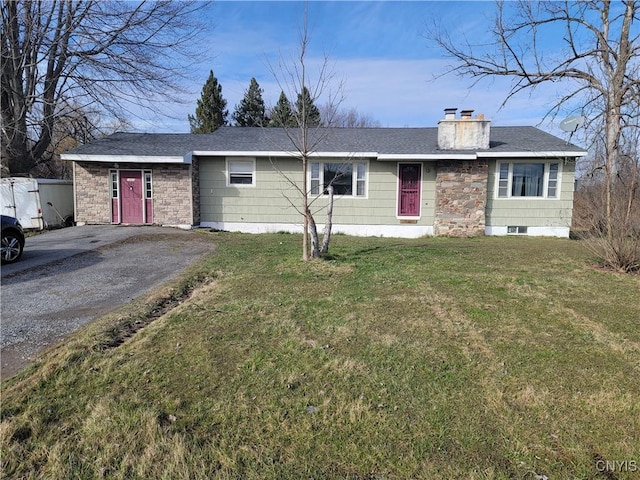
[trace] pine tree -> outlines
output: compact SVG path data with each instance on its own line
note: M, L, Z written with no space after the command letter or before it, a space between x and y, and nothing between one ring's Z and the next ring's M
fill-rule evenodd
M293 127L296 123L290 103L284 91L282 91L276 105L271 112L271 118L269 122L269 127Z
M307 87L303 86L302 90L298 95L296 103L296 115L300 124L309 127L321 126L321 117L319 109L316 106ZM303 119L303 111L306 118L307 119Z
M222 95L222 88L211 70L209 76L203 87L201 97L197 102L195 116L188 115L188 119L191 127L191 133L211 133L221 126L226 125L228 113L227 106L227 102Z
M232 116L236 126L244 127L265 126L268 122L265 112L265 105L262 96L263 92L255 78L251 78L249 86L240 104L236 106Z

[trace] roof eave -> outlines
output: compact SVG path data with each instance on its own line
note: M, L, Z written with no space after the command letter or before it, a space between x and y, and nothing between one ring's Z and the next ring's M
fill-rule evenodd
M191 152L191 155L200 156L242 157L291 157L300 158L302 154L298 151L276 151L278 150L262 151L258 150L252 151L229 150L223 151L208 151L201 150ZM380 155L376 152L335 152L316 151L309 152L307 156L313 158L375 158Z
M445 160L472 160L477 158L475 152L458 152L454 153L441 153L419 154L381 154L378 156L378 160L383 161L411 161L424 160L428 161Z
M501 152L489 151L477 152L477 158L541 158L576 157L581 157L586 156L588 152L584 151L572 151L553 150L549 151L521 151Z
M191 164L191 155L179 156L161 156L139 155L106 155L62 153L60 159L67 161L79 161L105 163L131 163L154 164Z

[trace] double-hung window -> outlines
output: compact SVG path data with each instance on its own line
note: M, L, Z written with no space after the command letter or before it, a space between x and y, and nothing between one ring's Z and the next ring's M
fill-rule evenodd
M255 185L255 159L236 159L230 158L227 159L228 185L241 185L250 186Z
M557 198L559 191L559 162L498 162L497 167L497 194L498 198L517 198L521 197L530 198Z
M367 162L314 162L310 164L310 193L314 195L327 194L329 186L333 186L333 191L335 195L360 197L366 197L366 190Z

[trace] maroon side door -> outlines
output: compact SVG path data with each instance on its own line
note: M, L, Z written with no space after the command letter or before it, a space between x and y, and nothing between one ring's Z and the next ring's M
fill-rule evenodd
M120 170L120 177L121 213L121 223L134 224L139 224L143 223L143 192L142 171L132 171Z
M398 211L398 216L420 216L420 210L421 164L399 164L399 180Z

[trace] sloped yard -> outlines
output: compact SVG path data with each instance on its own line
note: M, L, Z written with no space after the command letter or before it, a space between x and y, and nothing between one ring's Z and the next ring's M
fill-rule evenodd
M330 260L302 264L299 235L247 235L216 233L217 251L184 275L180 284L90 326L42 359L40 363L2 385L2 474L7 478L205 478L486 479L527 478L632 479L640 475L640 304L640 278L600 270L579 242L553 239L499 238L405 240L335 236ZM158 315L159 297L174 296L169 313Z

